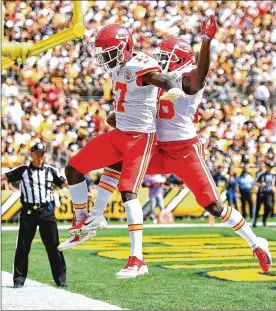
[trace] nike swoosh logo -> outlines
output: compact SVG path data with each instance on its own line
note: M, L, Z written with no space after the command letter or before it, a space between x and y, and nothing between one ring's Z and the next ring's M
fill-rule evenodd
M83 225L85 226L88 225L94 221L92 219L91 221L87 223L85 221Z
M265 253L267 260L266 264L271 264L271 261L268 255Z
M188 157L189 156L191 155L189 154L185 156L183 156L184 159Z
M141 136L139 135L135 136L133 136L133 138L137 138Z

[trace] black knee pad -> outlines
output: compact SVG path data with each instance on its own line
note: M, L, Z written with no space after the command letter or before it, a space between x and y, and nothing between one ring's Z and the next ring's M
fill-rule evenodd
M121 192L122 200L124 203L131 200L137 199L137 195L136 193L128 192Z
M217 200L217 201L211 203L207 206L204 207L204 209L210 213L212 215L216 217L220 217L221 214L223 210L224 206L222 201L221 200Z
M69 185L79 183L85 180L84 175L78 171L73 167L69 165L68 164L65 168L65 174Z

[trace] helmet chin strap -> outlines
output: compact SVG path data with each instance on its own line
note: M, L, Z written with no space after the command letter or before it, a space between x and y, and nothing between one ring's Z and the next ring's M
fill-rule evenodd
M109 71L107 72L112 73L116 71L120 68L121 64L120 63L116 63L118 64L114 67L112 68L110 68L108 64L105 64L106 71Z
M165 73L167 73L171 59L173 55L175 50L178 49L184 51L178 46L180 45L176 44L173 49L170 55L169 59L165 68L162 72ZM192 63L192 60L188 61L187 63L180 67L173 71L179 71L186 67Z
M179 48L178 44L177 46L176 44L170 54L169 58L167 62L167 64L163 71L161 72L166 73L167 73L169 68L169 65L173 55L176 48Z
M118 70L124 63L125 57L123 51L126 45L126 43L125 42L121 42L118 46L114 46L113 48L114 50L117 49L117 55L116 57L112 59L111 56L110 52L112 51L112 48L104 51L101 51L101 53L108 53L109 55L109 61L102 64L102 65L107 72L112 73ZM117 63L115 67L111 68L109 64L111 63L116 60L116 64Z
M187 67L192 64L192 61L191 60L182 66L176 69L175 71L179 71Z

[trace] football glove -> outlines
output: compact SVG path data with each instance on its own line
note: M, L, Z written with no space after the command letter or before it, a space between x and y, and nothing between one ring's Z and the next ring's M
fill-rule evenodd
M204 39L213 39L216 33L217 29L216 21L215 16L210 16L210 17L207 22L205 19L202 24L201 33L201 38Z

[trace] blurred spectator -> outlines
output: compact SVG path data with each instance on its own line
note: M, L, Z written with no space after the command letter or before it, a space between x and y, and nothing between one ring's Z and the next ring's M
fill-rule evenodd
M254 179L248 171L248 167L244 165L244 167L241 174L237 180L239 188L241 203L242 209L242 213L243 217L251 216L249 217L252 218L253 203L252 196L252 190L254 182ZM248 203L249 211L249 215L247 215L246 210L246 203Z
M183 185L183 181L177 176L173 174L169 174L171 175L167 175L166 178L165 185L168 186L179 186Z
M21 131L22 127L22 118L24 114L24 113L21 106L19 101L14 97L10 97L10 102L5 110L5 112L4 113L7 119L8 125L15 125L18 131Z
M6 82L3 83L2 88L2 96L9 98L9 97L14 98L12 97L17 97L19 95L19 91L15 81L14 81L10 78L6 79Z
M256 172L256 173L255 184L256 182L256 181L260 175L266 171L266 165L264 161L262 161L260 165L260 170Z
M149 195L151 207L151 217L153 221L153 223L157 223L157 217L156 219L155 211L156 207L160 207L160 211L164 211L164 187L163 189L162 184L166 181L165 177L159 174L155 174L157 175L148 175L145 177L143 185L149 188Z
M232 207L234 204L234 208L238 209L238 205L237 198L238 197L237 193L238 185L237 176L234 172L233 168L230 168L227 175L226 176L227 185L226 190L226 196L228 203L228 205Z
M64 166L68 160L69 144L84 146L90 138L111 128L103 122L113 105L112 86L110 76L102 71L97 65L93 53L93 45L96 33L105 25L113 23L123 24L132 31L138 49L150 54L160 41L169 35L179 36L192 44L196 56L200 48L200 30L202 20L212 14L216 15L219 29L211 47L212 62L202 102L199 106L200 118L198 125L198 134L205 143L206 158L208 166L213 173L218 166L229 167L240 167L242 163L247 163L256 168L271 155L276 153L276 110L273 106L273 98L275 98L276 76L275 48L276 40L276 2L266 1L264 7L260 1L126 1L84 1L83 5L85 9L84 19L86 30L83 39L71 41L28 59L24 65L15 65L4 73L2 81L2 155L2 166L15 166L24 161L24 151L36 142L43 141L55 156L51 157L57 166ZM70 26L72 19L72 1L4 1L4 40L22 42L42 40ZM252 95L260 93L258 84L262 81L270 94L265 107ZM183 184L176 176L170 175L165 184L172 185Z
M99 110L96 110L95 114L92 119L92 120L94 124L94 134L97 135L102 132L103 128L104 120L99 114Z
M222 182L225 182L225 178L224 173L223 174L224 168L222 166L218 166L214 175L213 174L213 178L217 186L220 186L218 185Z
M267 103L269 99L270 95L269 91L265 84L265 82L261 82L259 86L256 89L254 93L254 95L255 99L259 100L264 107L268 108Z
M93 182L91 178L87 175L85 175L85 179L87 183L88 193L88 199L92 201L93 201L95 195L93 186Z

